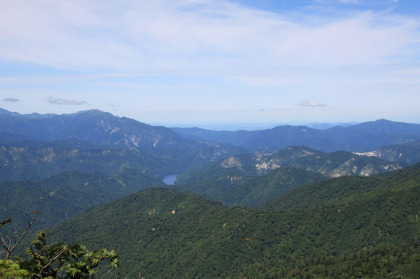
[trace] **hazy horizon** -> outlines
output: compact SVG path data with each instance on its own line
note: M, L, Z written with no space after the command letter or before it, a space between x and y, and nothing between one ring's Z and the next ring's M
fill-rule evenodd
M368 120L364 121L357 121L337 122L333 121L329 122L275 122L269 123L265 122L242 122L234 123L224 122L217 123L213 122L203 123L175 123L167 122L169 123L155 122L145 122L137 119L131 118L131 119L153 126L161 126L169 128L198 128L210 130L221 131L233 131L244 130L253 131L258 130L271 129L278 126L290 125L291 126L304 126L316 129L322 130L330 128L336 126L341 126L346 127L366 122L370 122L384 119L384 118ZM99 110L106 113L110 113L118 117L125 117L130 118L126 116L122 115L116 115L109 111L105 111ZM39 114L43 115L42 113L36 112L22 114L23 115ZM90 110L83 110L67 114L72 114L85 112ZM65 115L68 113L51 113L54 115ZM416 124L420 124L420 122L405 122L403 123ZM397 122L402 122L400 121L395 121L391 119L385 119L385 120ZM8 111L14 113L21 113L14 111ZM0 112L5 109L0 107Z

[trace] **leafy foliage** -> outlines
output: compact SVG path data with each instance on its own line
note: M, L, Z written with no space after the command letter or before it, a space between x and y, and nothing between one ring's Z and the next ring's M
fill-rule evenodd
M70 245L61 243L53 244L47 244L45 232L42 231L37 234L37 239L32 242L32 246L27 250L31 260L25 261L20 259L16 259L22 269L29 271L31 278L91 278L95 277L97 267L103 260L108 260L111 266L115 268L119 265L118 255L113 251L109 251L105 249L90 252L85 246L78 244Z
M19 264L12 260L4 260L0 259L0 278L23 278L29 275L29 272L26 270L21 268Z
M11 254L29 230L37 216L37 212L34 212L34 217L28 224L24 232L19 237L15 243L13 237L0 235L0 244L7 251L4 259L0 260L0 278L94 278L97 272L97 268L102 261L107 260L112 267L116 268L119 264L119 259L115 251L109 251L105 249L94 251L89 251L85 246L78 244L70 245L62 243L47 244L45 231L38 233L27 252L29 259L22 259L15 256L13 261ZM11 217L0 223L0 227L5 225L11 223Z

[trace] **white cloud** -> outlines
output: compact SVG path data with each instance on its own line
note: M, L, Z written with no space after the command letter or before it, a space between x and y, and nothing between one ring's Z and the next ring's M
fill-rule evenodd
M324 104L316 102L306 100L302 100L299 104L300 106L305 107L324 107L327 105L325 104Z
M6 97L8 98L4 98L3 101L4 102L8 102L13 103L20 102L20 100L16 98L12 97Z
M255 10L224 1L171 1L167 0L106 2L100 1L58 1L46 0L34 2L21 0L9 2L0 10L0 59L24 61L69 70L101 70L122 72L133 71L155 71L175 73L180 70L187 74L226 75L245 73L252 76L263 69L274 70L280 67L316 67L321 66L334 67L363 64L384 63L397 59L412 58L416 49L415 44L420 42L419 19L397 17L390 14L369 12L351 13L340 18L333 18L327 21L312 15L300 14L293 16Z
M89 104L85 101L70 100L62 98L55 98L51 96L50 96L46 98L46 101L51 104L58 105L68 105L73 106L85 105Z

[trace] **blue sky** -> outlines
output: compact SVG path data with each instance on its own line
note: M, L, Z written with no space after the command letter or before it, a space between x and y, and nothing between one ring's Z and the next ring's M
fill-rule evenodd
M142 1L77 0L67 1L43 0L4 1L0 13L0 107L21 113L69 113L90 109L98 109L152 124L193 126L265 124L325 122L353 122L374 120L382 118L399 121L420 123L420 0L304 0L300 1L248 0L164 0Z

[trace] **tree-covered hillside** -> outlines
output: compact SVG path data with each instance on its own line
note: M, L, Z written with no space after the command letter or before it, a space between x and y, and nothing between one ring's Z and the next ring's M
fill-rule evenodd
M95 205L102 204L149 187L163 185L159 179L145 175L138 171L133 169L123 169L119 171L111 174L93 173L67 172L39 181L4 182L0 184L0 220L13 216L13 224L4 228L10 233L15 229L20 229L26 226L26 222L29 216L28 212L36 211L39 215L36 222L33 227L34 230L45 229Z
M400 171L385 179L388 183L378 183L377 179L367 179L363 190L354 195L348 195L352 190L332 195L330 199L325 197L324 205L294 210L268 211L235 207L230 209L195 195L159 188L151 188L87 211L53 228L49 233L54 240L65 239L85 243L92 249L103 247L116 250L121 258L120 276L130 278L141 276L148 278L284 278L296 276L303 278L325 277L362 278L416 278L419 270L420 208L420 170ZM323 193L335 193L335 183L324 183ZM319 200L318 196L309 195L305 198ZM355 185L343 183L341 187L351 187Z
M297 186L319 181L327 178L353 175L360 175L367 176L401 168L400 163L394 163L373 157L361 156L347 152L341 151L326 153L306 147L289 147L272 154L245 154L232 156L218 162L181 174L176 182L175 188L186 191L192 191L222 202L227 205L257 206Z
M74 147L51 144L47 146L37 147L0 145L0 181L38 180L59 174L65 171L96 172L111 173L123 168L132 168L137 170L150 176L163 176L164 174L173 173L181 170L177 166L183 160L179 158L168 158L164 159L153 155L149 152L130 149L95 149L87 150Z
M233 202L225 204L229 205L233 205L251 207L256 207L293 189L302 185L308 184L328 179L325 176L314 172L292 167L281 167L264 176L253 179L226 193L225 198L226 199L230 198Z
M351 175L357 175L368 176L402 168L403 164L387 161L374 157L362 156L348 152L340 151L328 153L323 152L302 146L290 146L272 154L244 154L231 156L218 162L190 171L178 177L180 183L192 183L199 180L203 177L215 176L215 173L230 171L246 176L253 177L267 174L273 170L285 166L299 168L319 173L331 177L337 177Z
M362 153L363 155L370 156L374 156L386 160L395 162L399 162L411 165L420 162L420 141L411 142L402 144L382 146L375 150L370 152Z
M195 176L194 181L181 179L174 187L179 190L195 192L215 200L219 201L228 206L233 206L237 205L255 207L260 205L298 186L315 182L327 179L324 175L302 169L289 167L282 167L272 171L268 174L261 176L256 175L252 176L235 168L213 170L209 169L200 176Z
M270 210L297 210L318 208L326 206L341 204L347 204L351 202L357 201L366 196L373 195L382 191L389 191L385 189L403 188L407 186L415 186L420 185L420 164L416 164L409 168L393 172L387 173L381 176L373 177L345 177L333 179L317 183L305 185L292 190L278 197L273 199L262 206L262 208Z

